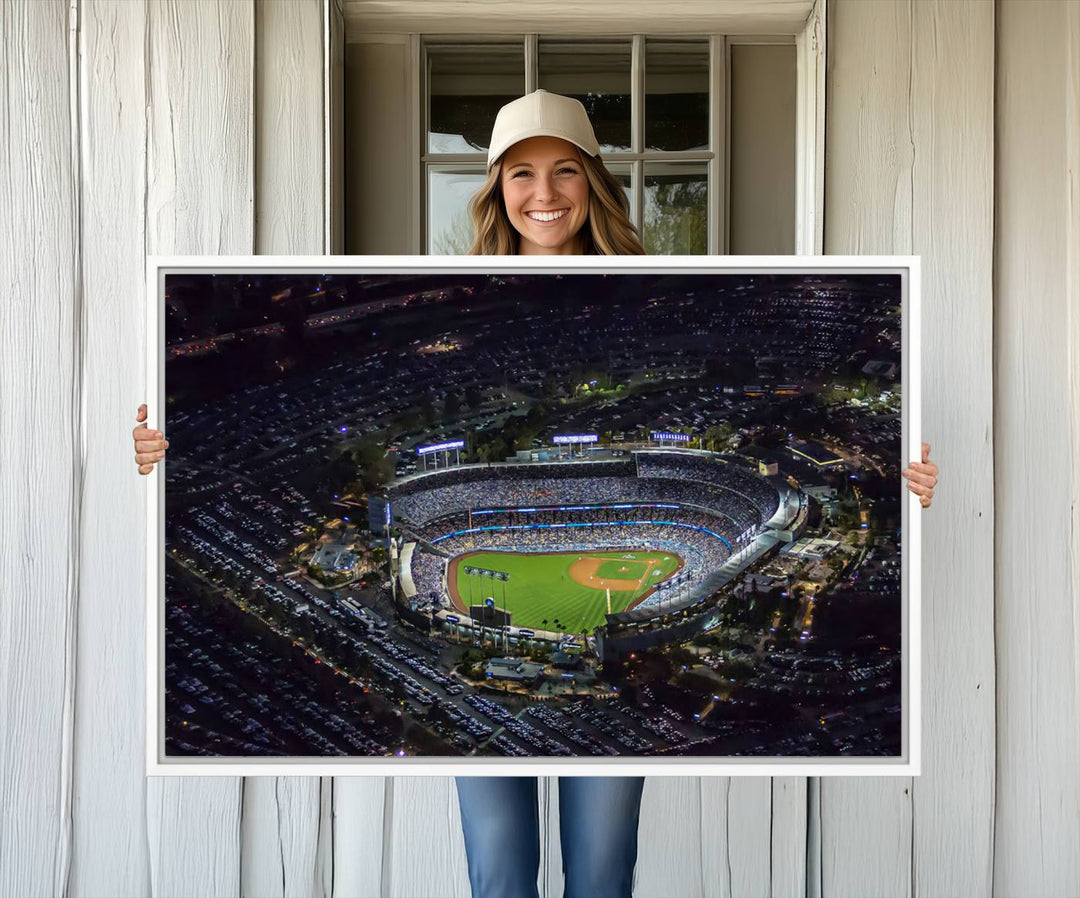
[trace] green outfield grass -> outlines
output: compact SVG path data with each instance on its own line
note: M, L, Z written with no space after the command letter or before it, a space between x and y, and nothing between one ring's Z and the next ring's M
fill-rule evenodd
M604 552L530 553L480 552L470 553L460 560L456 574L456 589L464 605L481 604L487 596L493 596L498 609L504 607L512 613L512 626L536 629L556 630L555 620L561 621L563 630L579 633L605 623L606 605L606 590L582 585L574 581L569 574L569 567L581 557L603 559L598 576L615 579L637 579L641 577L649 560L657 559L661 576L653 576L639 589L632 591L612 591L612 612L622 610L679 568L680 559L672 553L629 550ZM504 572L511 576L508 582L463 573L465 566ZM632 570L619 571L622 566Z

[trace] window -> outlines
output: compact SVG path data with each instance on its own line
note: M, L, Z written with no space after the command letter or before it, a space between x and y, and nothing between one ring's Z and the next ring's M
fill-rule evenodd
M762 254L820 252L824 115L824 46L819 18L813 18L800 32L767 36L590 36L562 34L427 36L414 32L357 33L344 47L343 186L344 251L356 254L465 253L472 236L465 205L485 176L486 146L495 114L505 102L539 87L578 97L591 115L606 165L624 184L632 214L649 252Z
M588 37L528 35L475 40L425 38L421 47L421 159L423 251L432 254L465 253L472 239L466 203L485 178L487 142L497 110L506 102L538 87L575 97L583 103L594 126L605 164L623 183L647 252L657 254L696 254L726 252L728 152L727 141L729 45L723 37ZM794 172L794 113L791 109L791 179ZM794 60L795 43L785 40Z

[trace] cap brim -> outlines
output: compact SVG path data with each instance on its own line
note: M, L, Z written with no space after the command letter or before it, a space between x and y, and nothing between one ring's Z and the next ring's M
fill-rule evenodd
M555 137L566 141L572 144L585 154L594 157L599 154L599 146L594 151L584 146L577 140L570 136L566 132L553 129L538 129L506 142L503 146L489 148L489 160L487 164L488 170L498 161L505 152L518 143L533 137L544 136Z

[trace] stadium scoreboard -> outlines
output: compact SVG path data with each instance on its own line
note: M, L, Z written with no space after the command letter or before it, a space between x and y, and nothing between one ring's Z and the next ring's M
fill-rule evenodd
M416 453L421 456L436 452L447 451L453 449L462 449L465 445L464 440L455 440L436 444L423 446L416 448Z

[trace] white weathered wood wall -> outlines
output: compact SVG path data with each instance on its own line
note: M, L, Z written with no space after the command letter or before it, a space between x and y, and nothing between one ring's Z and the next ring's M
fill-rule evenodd
M0 896L468 896L454 782L403 778L144 778L144 480L133 469L129 433L144 390L143 253L323 253L340 245L339 176L330 112L343 30L338 0L4 0L0 20L4 114L0 118L0 692ZM943 471L938 496L924 520L923 775L918 779L826 778L651 779L644 793L636 894L641 897L1080 895L1080 138L1080 3L829 0L825 252L916 254L923 256L924 432ZM555 782L544 781L543 889L561 894Z
M833 3L828 24L825 253L913 254L922 256L922 431L942 472L941 488L923 522L923 669L922 775L918 778L822 778L819 817L822 895L1008 895L993 891L994 741L994 555L993 362L994 5L980 2L853 3Z

